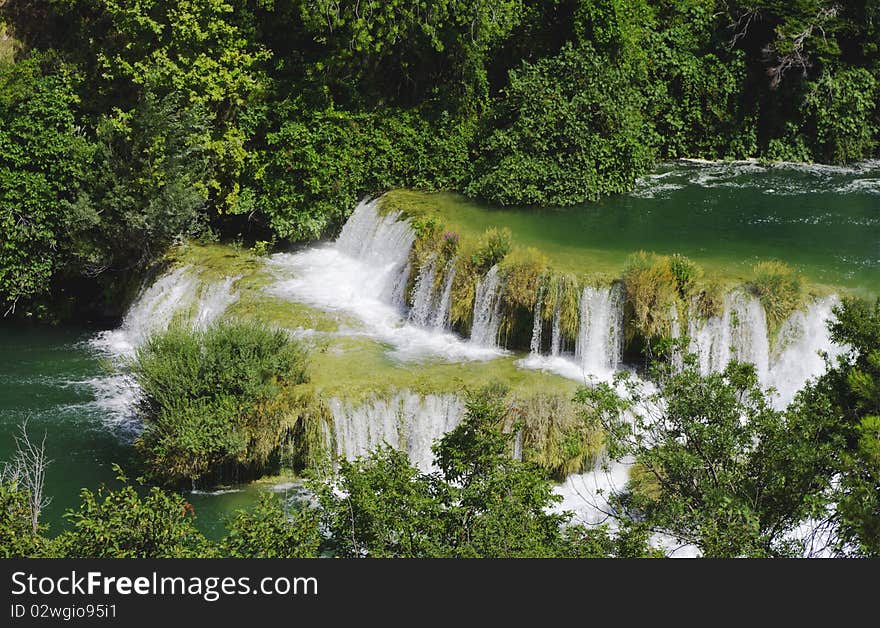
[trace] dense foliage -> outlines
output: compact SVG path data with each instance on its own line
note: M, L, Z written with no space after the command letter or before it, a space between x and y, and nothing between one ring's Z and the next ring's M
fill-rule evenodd
M203 480L209 482L247 477L264 469L277 453L289 428L288 417L294 414L297 398L290 388L307 380L305 351L282 330L272 330L259 323L222 322L203 330L174 327L164 333L151 337L138 351L132 366L133 375L141 390L139 406L144 429L135 444L147 461L149 474L155 479L170 483Z
M0 219L7 237L0 252L0 301L11 316L60 315L89 307L92 314L118 311L132 276L178 237L217 235L265 242L317 238L337 228L358 197L400 187L455 189L501 204L573 204L625 190L658 159L681 157L811 160L840 163L877 155L880 130L880 46L877 42L880 10L874 0L723 1L713 0L542 0L393 2L357 1L189 0L185 1L61 0L34 3L9 0L0 9L4 45L0 59Z

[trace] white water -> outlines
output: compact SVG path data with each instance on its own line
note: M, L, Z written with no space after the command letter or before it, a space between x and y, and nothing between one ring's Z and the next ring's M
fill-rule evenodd
M270 259L269 265L277 280L267 288L271 294L291 301L304 303L326 311L347 313L360 324L355 329L343 329L342 333L367 336L389 345L389 355L400 360L440 359L450 361L488 360L504 354L499 348L470 343L453 334L409 322L402 306L401 285L405 285L409 254L414 241L414 234L408 222L396 214L381 216L376 201L359 203L336 242L311 247L295 253L276 254Z
M455 277L455 260L453 259L447 263L443 287L434 310L434 314L431 321L432 328L436 330L442 330L447 328L449 324L449 317L451 309L451 299L453 284Z
M601 373L616 370L621 362L623 346L623 302L620 287L616 284L609 288L585 287L580 302L580 321L576 352L576 357L585 371L592 373Z
M542 313L544 289L543 284L539 289L533 312L533 328L530 343L530 355L540 355L542 344L542 330L543 324Z
M417 325L424 326L428 326L434 311L434 286L436 266L436 258L431 258L422 268L417 278L413 292L413 304L408 316L408 320Z
M152 334L166 330L176 317L191 316L189 324L196 328L204 328L219 318L238 298L238 292L232 288L237 278L229 277L215 283L203 284L192 267L184 266L162 276L141 292L127 312L119 328L99 333L90 341L90 345L119 368L118 372L102 377L95 378L89 382L93 389L97 405L104 409L117 424L134 429L138 427L132 423L132 410L138 398L138 389L131 377L124 370L124 364L147 339Z
M781 325L775 350L771 349L764 310L757 298L741 293L735 293L726 297L723 315L700 322L690 321L688 333L691 339L690 350L698 356L701 373L720 372L733 359L754 364L761 384L766 388L774 388L776 392L772 405L781 409L788 405L808 381L825 372L825 363L820 353L824 352L833 358L846 350L832 343L826 323L833 317L832 309L838 302L837 297L828 297L811 303L803 310L796 311Z
M500 307L501 301L499 268L495 265L476 283L473 316L473 320L471 332L471 342L476 345L487 347L496 347L497 339L500 323Z
M777 389L776 405L780 407L787 406L807 381L821 375L826 369L825 361L819 352L827 354L832 360L845 352L846 348L832 343L826 322L833 319L833 307L839 303L838 297L828 297L812 303L805 311L795 312L782 326L778 334L779 350L769 369L767 384Z
M609 381L622 364L623 340L623 310L624 300L622 290L618 284L606 288L586 287L582 293L579 305L579 326L574 356L562 352L559 298L553 317L550 356L540 354L540 307L536 306L530 355L518 361L517 365L527 369L548 371L584 383L594 380Z
M411 462L420 469L427 472L434 469L431 447L435 441L457 425L463 416L464 404L460 397L454 394L432 395L423 396L408 391L397 393L388 397L376 397L358 405L353 405L335 398L328 401L334 419L337 455L352 460L359 456L365 456L383 443L407 453Z

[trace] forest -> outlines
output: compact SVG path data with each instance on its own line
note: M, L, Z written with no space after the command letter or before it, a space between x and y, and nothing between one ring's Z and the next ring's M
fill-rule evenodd
M103 0L4 0L0 6L0 200L4 241L0 258L0 300L5 317L50 319L117 317L144 268L182 237L278 245L328 236L338 229L358 198L396 188L455 190L499 205L572 205L626 191L658 161L681 157L845 163L877 155L880 123L880 4L874 0L845 1L587 0L428 1L224 0L150 1Z

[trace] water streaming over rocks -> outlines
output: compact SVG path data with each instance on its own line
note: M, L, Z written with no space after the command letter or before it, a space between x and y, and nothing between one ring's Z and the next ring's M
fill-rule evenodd
M494 265L476 284L473 315L473 320L471 332L471 342L476 345L492 347L496 345L500 321L500 289L501 285L498 266Z
M412 463L424 472L434 470L431 447L435 441L457 425L463 416L464 406L462 399L457 394L421 395L407 391L384 397L377 397L354 404L335 398L329 401L335 427L336 450L338 455L350 460L360 456L365 456L383 443L406 452Z
M382 214L377 201L360 202L336 241L272 256L266 265L275 279L265 290L274 296L327 311L345 313L352 322L337 333L374 338L387 347L388 356L416 367L422 359L458 362L494 360L506 353L498 344L504 289L504 275L496 264L475 285L471 333L467 339L449 331L455 269L454 260L427 259L412 282L410 258L415 236L409 222L396 213ZM837 300L833 297L817 300L789 317L771 343L764 310L757 299L741 290L725 296L722 314L704 321L674 309L670 314L673 336L686 335L704 373L721 371L732 358L755 363L762 385L777 388L776 406L784 407L807 380L825 369L819 351L835 352L825 325ZM350 459L367 453L383 442L405 451L420 470L432 469L431 444L460 421L464 411L463 399L455 393L423 395L403 390L354 402L336 398L327 400L333 419L333 433L327 433L328 442L335 441L337 454ZM550 319L550 343L544 342L543 293L538 294L533 312L530 354L516 362L521 368L547 370L578 381L608 380L623 367L625 292L619 283L609 286L588 286L580 292L577 335L572 346L563 339L559 299ZM129 356L151 333L166 328L178 316L185 316L197 328L218 319L238 297L233 277L204 285L194 268L181 267L161 277L140 294L118 329L98 335L92 345L116 360ZM627 464L614 461L608 469L570 477L558 490L564 497L563 508L580 503L579 516L593 523L604 515L608 503L601 501L611 485L624 485L628 471ZM129 412L137 391L124 373L95 382L97 396L121 415ZM412 286L408 309L406 290Z

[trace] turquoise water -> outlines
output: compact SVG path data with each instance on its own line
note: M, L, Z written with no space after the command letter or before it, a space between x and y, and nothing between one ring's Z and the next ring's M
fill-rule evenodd
M120 420L113 408L97 393L107 384L108 368L88 344L95 330L0 326L0 346L4 358L0 363L0 461L9 460L15 453L15 438L24 420L32 441L45 439L47 457L51 460L46 473L46 493L52 500L43 513L42 522L49 524L49 534L54 535L69 525L63 516L66 510L78 507L80 490L84 487L95 489L104 484L117 485L113 464L119 464L131 477L137 468L131 444L134 435L131 424ZM195 508L199 527L211 537L223 535L223 517L233 509L246 506L255 501L257 490L246 488L218 494L186 494Z
M669 164L641 180L632 194L607 198L598 203L563 209L485 208L452 194L436 196L450 227L477 233L494 226L508 226L518 244L539 248L559 267L578 272L620 272L627 256L637 250L684 254L701 263L709 272L746 276L755 262L776 258L791 264L815 283L843 287L865 296L880 295L880 162L868 162L857 167L793 166L762 167L756 164Z

